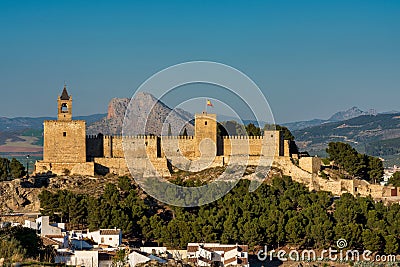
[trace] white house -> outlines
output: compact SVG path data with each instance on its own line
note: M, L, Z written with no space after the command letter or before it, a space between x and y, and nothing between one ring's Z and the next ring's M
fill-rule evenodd
M55 263L63 263L67 265L74 266L99 267L109 267L113 266L113 258L115 254L103 251L95 250L85 251L81 251L75 250L77 251L69 251L59 252L55 258Z
M66 265L79 266L98 267L99 265L99 252L97 251L67 251L69 252L58 253L56 257L55 258L55 263L65 263Z
M40 233L41 236L46 236L50 235L55 236L61 236L62 234L62 229L54 226L50 225L49 220L49 216L43 216L36 219L35 222L29 221L30 220L25 220L24 227L30 228L36 230Z
M121 229L115 229L101 229L97 231L91 232L88 231L87 236L88 238L93 240L95 242L100 245L105 245L113 247L117 247L121 245L122 241L122 233Z
M187 253L189 261L199 266L212 266L214 262L221 266L231 266L238 265L242 266L249 267L248 258L248 245L225 245L217 243L189 243L187 249Z
M165 260L156 256L149 254L148 254L144 252L134 251L128 255L128 260L130 267L135 267L137 264L149 262L149 261L153 260L163 264L167 263L167 260Z

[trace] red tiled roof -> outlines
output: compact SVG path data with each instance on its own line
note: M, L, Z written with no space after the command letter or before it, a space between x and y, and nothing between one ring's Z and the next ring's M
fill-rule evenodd
M231 263L236 262L237 258L235 257L225 260L224 261L224 265L230 264Z
M120 234L120 230L110 229L103 229L105 230L100 230L100 235L118 235Z
M61 246L62 244L63 243L59 242L47 237L41 237L43 244L43 245L48 246L53 245L51 246L56 245L57 245Z
M211 251L223 251L225 252L238 249L235 247L237 246L219 246L215 247L204 247L204 249Z
M188 246L187 248L187 252L196 252L198 250L198 246Z

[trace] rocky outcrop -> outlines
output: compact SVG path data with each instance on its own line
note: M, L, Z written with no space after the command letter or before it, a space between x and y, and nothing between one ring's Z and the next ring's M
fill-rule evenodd
M157 135L161 135L161 129L163 129L163 134L167 134L169 126L165 127L163 123L167 122L170 126L173 135L180 135L185 127L189 136L194 134L193 119L193 115L181 109L172 109L157 99L152 95L148 93L140 92L133 99L131 103L129 98L115 98L111 100L109 104L107 117L88 126L87 133L93 135L100 133L107 135L121 135L126 111L128 107L130 112L129 129L133 129L129 133L130 135L143 134L143 129L145 129L145 134L150 135L152 134Z
M0 185L0 213L21 212L26 212L35 211L39 210L40 206L38 196L41 192L40 185L35 184L34 180L22 181L21 178L13 181L1 182Z
M4 182L0 182L0 214L7 214L11 212L18 213L38 212L40 208L39 194L44 190L48 190L54 192L58 190L70 190L79 194L88 194L92 196L98 196L104 191L104 186L108 183L112 183L116 184L119 181L113 176L96 177L70 176L58 176L60 177L46 178L31 178L27 180L20 179Z

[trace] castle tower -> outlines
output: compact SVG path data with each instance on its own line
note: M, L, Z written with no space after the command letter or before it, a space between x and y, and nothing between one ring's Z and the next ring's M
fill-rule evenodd
M195 114L195 156L199 157L202 153L208 156L216 156L217 140L217 125L216 114L209 114L204 112L201 114Z
M265 130L263 140L264 138L263 147L263 151L264 155L270 155L270 156L274 155L274 157L284 156L285 151L284 150L284 144L283 135L281 131L277 130Z
M62 93L58 98L58 119L55 121L44 121L44 149L43 153L44 161L49 162L69 162L71 163L86 162L86 122L81 120L72 120L72 98L68 93L65 84Z
M59 95L58 102L58 120L61 121L71 121L72 119L72 96L68 95L68 93L66 89L66 85L65 84L61 95L60 97Z

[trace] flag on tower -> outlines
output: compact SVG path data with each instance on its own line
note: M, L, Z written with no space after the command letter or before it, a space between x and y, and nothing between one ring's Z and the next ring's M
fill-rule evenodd
M213 105L210 100L207 99L207 106L209 106L213 107Z

